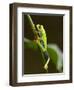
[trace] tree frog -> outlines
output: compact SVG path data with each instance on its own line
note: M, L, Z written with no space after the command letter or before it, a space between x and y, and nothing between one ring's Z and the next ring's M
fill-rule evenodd
M43 57L45 61L44 64L44 69L47 70L48 70L48 64L50 60L50 58L48 54L47 47L47 38L45 30L43 26L43 25L38 24L34 27L36 27L36 30L34 31L36 39L37 40L35 40L39 47L41 51Z

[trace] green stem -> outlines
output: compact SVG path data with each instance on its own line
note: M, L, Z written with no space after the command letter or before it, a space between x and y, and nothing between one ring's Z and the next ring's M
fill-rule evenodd
M33 31L34 34L35 29L36 31L35 24L33 22L33 21L30 15L28 13L27 16L30 26Z

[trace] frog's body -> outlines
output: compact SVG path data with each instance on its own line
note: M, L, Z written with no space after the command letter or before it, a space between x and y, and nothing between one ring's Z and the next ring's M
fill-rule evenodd
M49 60L50 60L47 50L47 39L45 30L43 26L44 25L37 24L36 26L35 35L36 39L36 43L37 43L42 53L43 57L45 61L44 64L45 64L44 67L47 71Z
M44 52L47 51L47 42L46 33L43 27L43 25L36 24L38 25L35 26L37 27L36 30L37 28L36 32L35 30L36 34L37 39L36 37L37 43L42 51Z

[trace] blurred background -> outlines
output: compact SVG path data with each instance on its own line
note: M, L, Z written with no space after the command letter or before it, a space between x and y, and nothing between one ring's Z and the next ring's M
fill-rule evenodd
M62 52L63 54L63 16L59 15L47 14L44 15L44 14L39 15L41 14L30 14L33 21L35 25L38 24L39 24L43 25L46 31L47 37L47 43L49 44L53 44L58 46ZM40 50L36 50L36 51L32 49L26 48L24 44L24 74L34 74L45 73L45 70L41 67L43 67L42 59L43 59L41 55ZM30 27L27 17L25 13L23 13L23 21L24 25L23 26L24 34L24 38L27 38L33 41L34 40L34 36L31 28ZM50 62L48 66L49 67L48 69L48 73L57 73L58 71L56 68L56 67L52 61L51 59Z

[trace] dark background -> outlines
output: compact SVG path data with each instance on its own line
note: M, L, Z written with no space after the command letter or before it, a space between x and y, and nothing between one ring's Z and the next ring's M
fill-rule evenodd
M63 16L59 15L52 15L54 14L46 15L42 14L44 15L40 15L30 14L35 25L36 24L42 24L44 27L46 31L47 37L47 41L50 45L51 43L53 44L57 44L63 53ZM41 62L42 58L40 52L41 51L34 51L31 49L26 49L24 46L24 74L34 74L45 73L44 69L41 67L43 67L42 60ZM33 33L28 22L28 20L26 14L24 14L24 21L23 19L24 23L24 27L23 25L24 29L24 37L28 38L28 39L32 40L34 39L33 34ZM58 72L55 67L55 66L52 62L51 60L49 64L48 68L49 66L48 73L54 73Z

